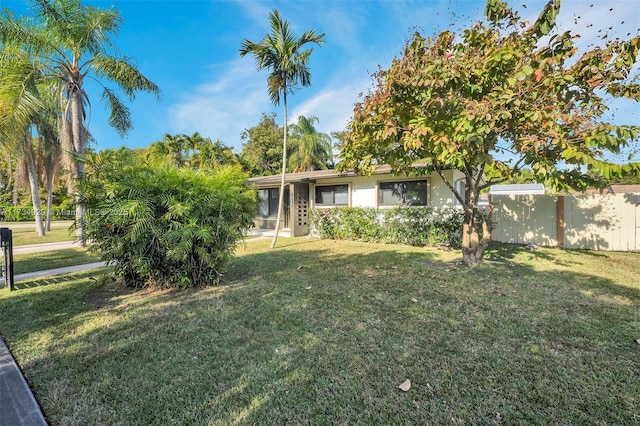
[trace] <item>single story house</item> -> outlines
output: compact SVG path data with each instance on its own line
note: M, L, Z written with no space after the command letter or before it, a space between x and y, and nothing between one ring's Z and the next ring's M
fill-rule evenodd
M297 173L289 173L285 175L284 209L280 227L284 235L301 236L309 234L308 210L314 208L329 208L339 206L384 208L400 206L431 206L435 208L442 208L448 206L456 206L458 202L453 193L439 175L435 173L423 176L400 176L392 174L392 170L389 166L383 165L376 168L370 176L357 175L352 172L338 172L334 170L321 170ZM258 187L258 211L254 221L257 233L275 229L278 205L281 175L266 176L250 178L249 183ZM451 185L463 193L465 181L463 173L456 170L446 170L444 175Z

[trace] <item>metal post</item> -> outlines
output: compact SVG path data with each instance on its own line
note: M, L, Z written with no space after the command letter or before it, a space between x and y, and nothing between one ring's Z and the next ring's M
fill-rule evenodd
M12 230L8 228L0 228L0 245L3 249L4 260L3 265L3 273L6 285L7 285L10 291L14 291L14 274L13 257L12 234Z

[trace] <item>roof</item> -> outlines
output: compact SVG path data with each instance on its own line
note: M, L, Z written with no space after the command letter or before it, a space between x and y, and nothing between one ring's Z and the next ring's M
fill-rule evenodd
M640 193L640 185L625 185L618 184L614 185L610 185L609 187L609 191L608 192L616 194L623 193Z
M285 183L315 182L315 181L319 180L344 177L352 177L357 175L354 171L338 172L335 170L315 170L306 172L290 173L285 173ZM249 178L248 182L261 186L270 185L278 185L281 181L281 174L276 175L264 176ZM388 165L382 165L376 167L372 174L390 174L394 170ZM421 165L416 165L416 167L425 167Z
M489 193L492 195L515 195L538 194L544 194L545 190L543 184L517 184L495 185L491 186Z

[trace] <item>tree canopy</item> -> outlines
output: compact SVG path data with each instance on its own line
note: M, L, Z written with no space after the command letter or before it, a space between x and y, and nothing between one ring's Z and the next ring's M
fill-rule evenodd
M617 164L609 160L608 153L615 153L637 140L640 129L636 124L623 125L607 122L608 99L619 97L640 100L640 90L634 70L640 46L638 35L628 40L613 40L584 52L577 52L576 39L580 36L569 31L559 32L555 21L560 9L560 0L550 0L533 23L526 22L502 0L487 0L484 19L456 34L446 30L432 39L417 32L408 40L402 56L394 60L389 68L374 74L375 86L363 100L355 105L352 121L340 154L342 169L352 168L367 173L375 164L388 163L397 171L416 174L415 163L424 164L423 172L435 172L442 177L463 207L465 214L465 227L463 235L463 261L469 264L480 263L489 238L486 219L476 204L481 189L510 178L528 167L536 180L557 188L585 189L589 185L598 185L601 177L634 175L640 173L640 163ZM458 191L443 175L445 169L457 169L465 174L464 192ZM488 166L500 171L487 180L484 172ZM477 231L484 228L482 240Z
M258 124L246 129L241 133L242 149L240 155L240 160L243 165L244 170L252 176L258 176L275 175L282 169L282 128L276 122L276 113L269 114L263 113Z
M120 28L121 18L115 9L106 10L81 4L80 0L32 0L34 15L18 18L8 11L4 11L0 17L0 40L4 46L15 45L28 55L30 63L39 65L42 80L59 82L62 88L60 101L61 133L65 152L70 158L68 162L73 175L80 179L84 176L84 157L88 133L85 124L90 103L83 84L90 80L97 82L103 89L101 99L107 106L110 112L109 123L123 135L132 127L130 111L115 89L107 86L106 82L114 83L129 100L134 100L137 92L147 92L159 96L161 90L141 73L130 58L113 54L114 40ZM79 203L76 215L80 237L83 242L83 212ZM77 192L71 179L70 192ZM76 193L77 200L82 194Z
M328 134L317 131L315 125L319 120L315 115L308 118L304 116L300 116L297 123L291 126L290 136L292 143L292 151L289 163L289 168L294 172L299 172L315 170L330 169L334 167L333 154L333 147L331 138Z

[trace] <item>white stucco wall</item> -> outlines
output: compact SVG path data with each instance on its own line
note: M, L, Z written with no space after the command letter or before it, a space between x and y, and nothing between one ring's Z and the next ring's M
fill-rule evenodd
M315 201L314 197L316 185L329 185L346 184L350 185L349 196L350 207L367 207L378 208L378 182L383 182L413 180L419 180L423 178L416 178L398 177L390 175L374 175L369 177L360 176L345 178L325 179L319 180L314 184L310 184L310 189L311 207L315 207ZM429 182L429 186L427 198L429 205L436 208L441 208L447 206L454 206L454 195L437 173L427 177ZM460 171L445 171L445 176L449 182L453 184L455 180L465 177Z

